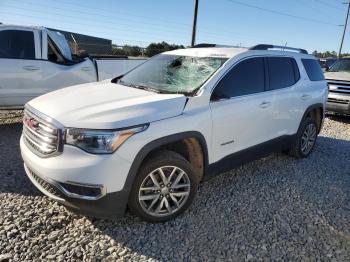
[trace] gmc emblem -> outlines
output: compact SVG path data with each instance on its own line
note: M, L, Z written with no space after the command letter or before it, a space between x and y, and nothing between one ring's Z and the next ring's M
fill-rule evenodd
M28 119L24 119L26 120L24 121L26 125L27 126L31 129L36 129L38 127L38 123L33 119L35 118L26 118Z

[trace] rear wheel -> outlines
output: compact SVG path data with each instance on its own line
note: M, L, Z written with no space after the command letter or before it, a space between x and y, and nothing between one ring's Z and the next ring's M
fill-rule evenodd
M129 206L132 212L144 219L151 222L162 222L170 220L174 218L186 210L192 202L196 193L199 182L194 170L189 162L180 155L171 151L160 151L145 162L141 167L132 189L129 202Z
M315 145L317 138L318 133L317 130L317 126L314 120L310 118L306 118L302 123L299 129L296 139L293 144L289 153L293 156L297 158L304 158L308 156L312 151Z

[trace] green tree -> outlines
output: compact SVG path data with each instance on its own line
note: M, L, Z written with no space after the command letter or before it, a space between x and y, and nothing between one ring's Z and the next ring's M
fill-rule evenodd
M115 45L112 45L112 55L118 55L123 56L127 55L124 49L119 47Z
M141 53L141 48L138 46L134 46L124 45L122 49L123 49L125 53L129 56L140 56L142 52Z
M316 50L312 53L315 57L320 58L337 58L337 53L335 51L331 51L319 52Z
M163 52L177 49L182 48L184 48L184 46L182 45L169 44L163 41L164 42L158 43L152 43L149 45L147 47L145 51L146 56L151 57L155 55Z

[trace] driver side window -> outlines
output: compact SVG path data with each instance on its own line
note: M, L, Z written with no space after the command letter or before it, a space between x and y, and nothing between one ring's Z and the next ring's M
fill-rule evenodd
M219 82L215 88L212 95L211 99L212 101L246 95L262 92L265 90L265 73L264 58L259 57L257 58L250 58L245 60L241 62L230 70Z

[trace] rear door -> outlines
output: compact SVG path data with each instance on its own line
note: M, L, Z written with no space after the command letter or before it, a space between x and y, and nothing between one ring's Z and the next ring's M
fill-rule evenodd
M213 133L212 143L214 162L241 150L254 146L269 140L275 136L272 107L272 97L265 91L266 83L265 61L263 57L248 58L240 62L227 72L227 74L219 81L212 94L210 105L212 113Z
M0 29L0 107L21 106L39 93L40 93L40 85L42 70L40 56L39 36L37 30L17 30L9 28Z
M297 116L300 112L300 98L303 87L300 80L300 74L296 60L291 57L275 56L266 58L268 71L269 81L267 93L270 95L273 102L272 114L276 131L276 137L280 137L286 135L291 135L295 133L295 129L298 128L300 120Z

